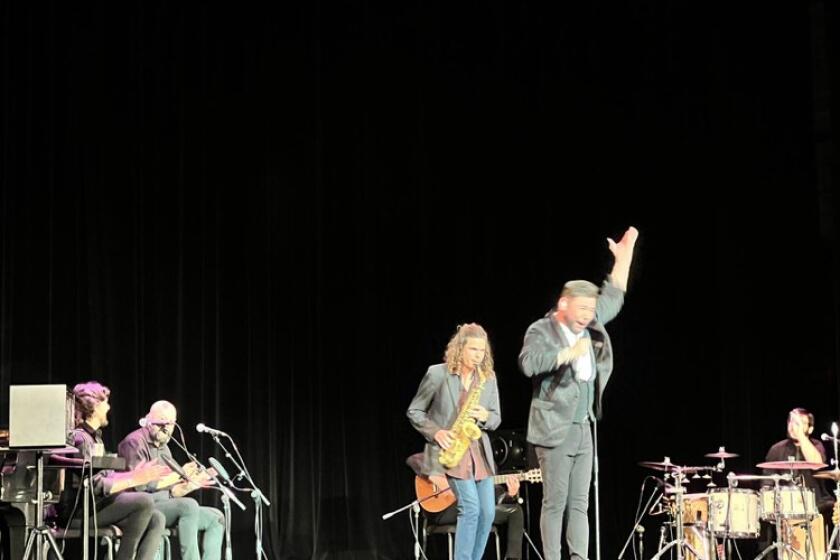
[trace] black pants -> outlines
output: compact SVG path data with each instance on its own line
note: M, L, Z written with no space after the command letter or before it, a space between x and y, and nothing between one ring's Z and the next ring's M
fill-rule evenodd
M522 508L517 504L499 504L496 508L495 524L506 524L507 528L506 551L505 558L518 559L522 558L522 544L524 528L524 514Z
M115 525L120 528L123 534L116 560L154 560L156 554L162 540L162 535L165 528L165 519L163 514L155 509L153 498L149 494L134 492L123 492L109 499L105 506L97 507L96 516L96 523L98 527L105 527ZM83 520L76 518L70 524L70 528L81 529Z

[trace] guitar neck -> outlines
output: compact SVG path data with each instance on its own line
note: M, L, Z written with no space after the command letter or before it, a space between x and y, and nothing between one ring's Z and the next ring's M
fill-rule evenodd
M510 473L502 475L496 475L492 476L494 485L498 485L506 483L508 476L512 476L516 477L520 481L524 479L526 473L522 472L517 473Z

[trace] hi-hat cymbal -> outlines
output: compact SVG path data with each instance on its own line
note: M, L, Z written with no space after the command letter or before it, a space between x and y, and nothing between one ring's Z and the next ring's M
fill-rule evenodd
M804 461L771 461L757 464L756 466L763 469L784 470L817 470L826 467L827 465L823 463L815 463Z
M724 447L720 447L718 451L713 453L709 453L704 455L705 457L710 458L726 459L739 457L739 455L735 453L727 452Z
M814 478L832 480L836 482L840 480L840 470L834 468L834 470L818 472L813 474Z

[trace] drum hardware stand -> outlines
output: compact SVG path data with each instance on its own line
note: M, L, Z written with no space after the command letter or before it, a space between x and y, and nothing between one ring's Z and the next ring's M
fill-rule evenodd
M680 466L672 464L669 457L665 457L663 462L640 462L639 465L661 471L665 471L664 479L667 491L667 481L669 477L674 481L672 493L676 495L674 502L676 506L676 511L668 513L672 520L662 526L657 553L650 560L659 560L664 553L672 548L677 548L676 560L684 560L684 554L686 550L694 555L697 560L714 560L714 551L706 551L705 555L698 552L685 536L685 487L688 483L688 475L693 474L693 479L701 478L711 479L710 473L723 471L724 464L722 460L716 465L712 467L702 466ZM672 540L665 544L665 536L666 524L676 528L676 534L671 532ZM706 455L723 459L723 456L733 457L738 455L726 453L721 447L718 453ZM710 533L710 542L714 543L714 534ZM699 475L700 471L706 473L701 477ZM632 530L628 542L632 539ZM707 518L707 528L709 522Z
M807 513L808 505L804 491L805 487L805 480L804 475L800 475L800 479L798 485L794 480L794 484L798 487L799 495L803 505L803 510L805 513L805 529L806 533L805 542L805 556L807 560L816 560L814 556L814 548L812 532L812 522L813 518ZM788 524L788 538L792 537L793 527ZM816 496L814 496L814 505L816 510Z
M784 550L802 560L806 560L804 556L790 545L786 533L783 531L781 510L782 510L780 485L779 484L780 480L793 480L792 475L772 475L768 478L772 478L774 482L774 511L776 534L776 541L764 549L754 560L760 560L774 550L779 550L778 558L783 558ZM786 530L790 530L789 526Z
M727 501L723 527L724 528L722 541L724 549L724 558L731 557L731 544L730 529L731 531L731 510L733 498L733 490L737 483L733 478L727 476L727 489L726 493ZM707 524L708 538L710 548L715 554L717 551L717 544L712 525L712 508L713 504L710 494L708 500Z
M699 560L709 560L702 555L689 543L685 537L683 518L684 512L684 498L686 478L686 467L674 466L672 472L666 474L666 481L668 476L672 477L674 481L674 492L676 495L676 510L675 515L676 533L675 538L668 543L661 545L658 551L650 560L659 560L665 552L672 548L676 548L676 560L684 560L684 549L688 550ZM669 463L667 456L665 463Z
M706 520L707 541L709 560L713 560L718 556L717 551L717 540L712 525L712 520L711 509L712 505L710 496L707 499L707 522ZM725 518L723 543L724 549L723 557L727 558L731 556L731 551L726 548L729 544L731 540L729 536L731 519L730 511L732 498L732 481L730 478L727 496L727 510ZM714 468L714 472L723 472L725 468L725 459L721 456L719 462ZM717 487L708 472L705 478L711 479L706 488ZM719 448L720 453L725 453L724 446Z
M838 426L837 422L833 422L831 428L832 436L828 437L825 433L821 439L827 440L828 439L832 440L834 449L834 457L831 461L834 467L835 478L834 476L835 486L834 492L835 500L835 509L840 503L840 465L838 465L838 435ZM825 556L825 560L829 560L832 555L837 555L840 559L840 532L837 531L840 529L840 524L836 524L833 528L831 535L826 547L827 549Z
M840 529L840 524L834 526L828 543L825 558L825 560L829 560L832 555L836 555L840 559L840 534L837 529ZM840 503L840 478L838 478L835 483L834 495L835 497L835 504ZM835 469L840 476L840 469L838 471L836 461L835 464Z
M825 558L825 560L829 560L832 555L836 555L840 559L840 532L837 530L840 529L840 524L836 524L833 528L827 547ZM835 497L835 504L840 503L840 476L835 480L835 488L833 492ZM837 461L835 459L835 471L840 475L840 469L838 469ZM835 439L835 450L837 446L837 442Z

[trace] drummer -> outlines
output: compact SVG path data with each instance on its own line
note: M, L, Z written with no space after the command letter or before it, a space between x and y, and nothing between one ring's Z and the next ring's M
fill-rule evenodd
M803 461L813 463L826 463L826 450L820 441L809 436L814 431L814 415L804 408L795 408L788 414L787 432L788 438L778 442L771 447L767 453L766 458L768 462L786 461L792 458L796 461ZM817 507L825 520L830 519L833 502L833 498L823 485L822 481L815 479L811 470L799 470L796 474L803 474L805 486L813 490ZM780 474L776 471L767 471L771 473Z

